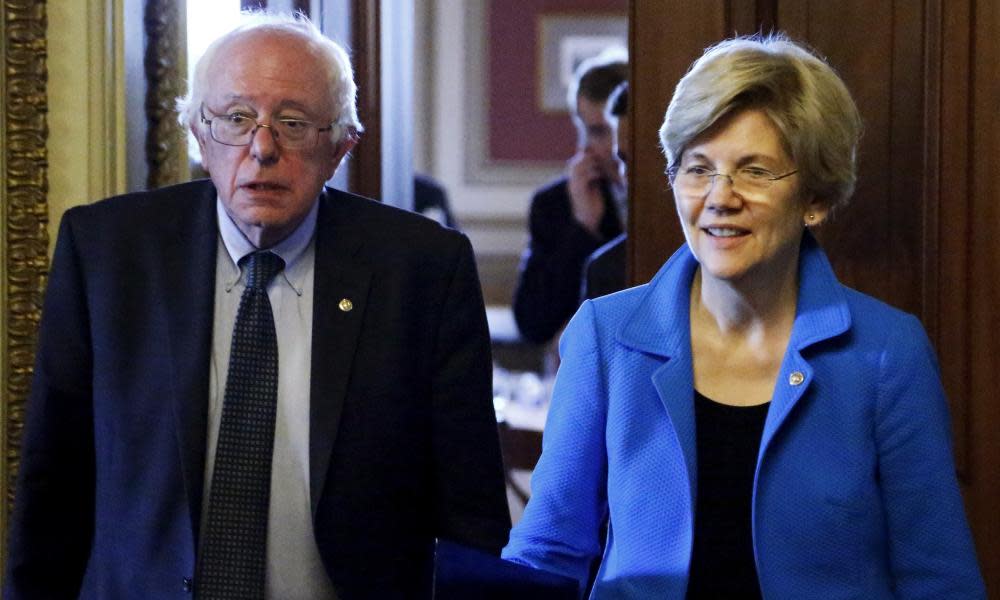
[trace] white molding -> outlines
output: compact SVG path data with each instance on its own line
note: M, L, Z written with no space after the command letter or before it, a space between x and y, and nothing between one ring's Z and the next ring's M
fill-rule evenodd
M489 141L488 120L489 103L488 80L488 37L487 8L485 0L467 0L465 4L466 16L464 32L467 37L465 45L465 83L464 90L467 110L465 144L465 180L470 184L521 184L534 185L557 177L565 168L563 161L553 161L549 164L524 161L503 161L490 158L488 148Z
M89 111L88 146L89 199L94 200L126 192L126 130L123 12L123 0L87 0L87 6L89 35L88 52L89 73L87 94Z
M466 218L507 218L520 219L523 228L533 191L551 177L554 173L538 174L526 179L523 174L512 175L510 179L498 178L490 183L473 183L468 180L466 170L466 136L473 135L469 124L473 108L469 106L466 78L469 70L467 61L476 59L468 51L476 44L468 32L482 27L482 0L435 0L432 5L430 32L434 42L430 67L433 86L425 99L428 104L416 113L432 114L430 125L432 144L427 158L429 171L445 185L455 214L461 225Z

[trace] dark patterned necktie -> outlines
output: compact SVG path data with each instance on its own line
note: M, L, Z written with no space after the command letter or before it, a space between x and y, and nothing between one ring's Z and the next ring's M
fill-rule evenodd
M278 351L273 315L266 289L270 281L284 266L283 259L270 252L260 250L239 261L245 266L246 287L241 298L234 329L221 421L211 482L208 513L202 540L200 567L196 581L197 597L201 599L264 599L265 592L266 556L268 516L278 377Z

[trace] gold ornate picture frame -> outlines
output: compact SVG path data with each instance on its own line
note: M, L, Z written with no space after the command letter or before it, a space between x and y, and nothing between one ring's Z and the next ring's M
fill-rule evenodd
M3 43L0 47L0 111L3 115L0 147L0 283L0 411L0 574L6 563L8 524L13 505L26 407L33 372L35 344L49 266L49 192L47 144L48 135L47 0L0 0L0 28L3 32ZM150 41L143 62L148 89L145 106L146 126L146 153L149 188L189 179L184 129L174 120L173 101L184 88L183 2L179 0L145 0L144 4L144 38ZM102 180L107 193L119 193L113 182Z
M175 108L175 99L186 91L186 40L183 2L176 0L146 0L143 19L145 44L144 69L147 88L145 105L146 125L146 139L145 154L148 171L146 183L147 190L190 180L190 170L188 163L186 129L178 123Z
M0 197L0 297L2 308L0 319L0 338L3 344L0 365L3 388L0 394L0 451L3 457L0 466L0 569L6 561L7 522L12 508L15 480L20 458L19 447L24 424L24 411L33 369L35 340L48 269L47 138L46 0L3 0L0 22L3 34L0 106L3 116L0 162L3 174Z

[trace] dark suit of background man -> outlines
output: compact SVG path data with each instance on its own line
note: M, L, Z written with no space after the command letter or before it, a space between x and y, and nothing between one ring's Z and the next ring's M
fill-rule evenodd
M624 51L611 50L582 62L575 72L568 99L578 133L578 147L568 166L568 174L537 191L531 202L529 220L530 242L522 257L518 282L513 302L515 320L522 336L531 342L546 343L559 332L579 306L584 263L590 254L623 231L625 192L620 163L614 155L615 130L605 113L605 105L612 91L627 78L628 68Z
M211 179L111 199L68 211L62 222L45 302L11 535L5 598L179 598L190 592L205 598L199 574L224 402L234 321L248 274L237 265L244 254L268 248L286 263L267 287L277 338L277 408L266 520L266 590L245 597L296 598L421 597L427 592L433 537L449 538L496 552L505 543L509 524L491 397L491 361L484 309L470 245L464 236L418 216L323 186L358 139L353 74L345 52L304 20L258 15L254 21L214 43L199 63L190 95L179 102L183 119L197 138Z

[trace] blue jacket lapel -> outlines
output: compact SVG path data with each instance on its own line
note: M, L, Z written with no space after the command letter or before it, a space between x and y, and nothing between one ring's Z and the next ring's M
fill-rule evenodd
M674 254L649 284L648 291L635 310L624 322L618 334L618 341L627 347L662 358L664 363L651 374L651 381L664 407L677 436L684 456L692 499L696 489L696 437L693 397L693 373L691 360L689 315L690 303L690 284L698 264L685 245Z
M761 441L759 457L763 457L770 443L797 403L803 396L813 381L814 371L802 353L809 347L819 342L833 338L846 332L851 327L851 319L844 290L837 280L831 265L811 234L807 232L804 237L800 251L798 303L792 332L772 398Z

